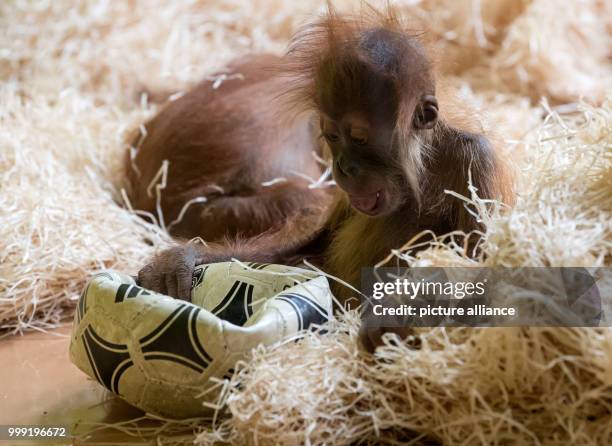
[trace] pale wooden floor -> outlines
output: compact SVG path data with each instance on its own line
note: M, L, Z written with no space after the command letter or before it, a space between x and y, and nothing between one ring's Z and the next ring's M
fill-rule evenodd
M140 411L128 405L108 392L95 381L90 379L70 362L68 352L70 327L65 327L50 333L33 333L0 340L0 425L18 424L23 425L64 425L70 428L72 433L80 436L94 428L93 423L110 423L123 420L129 420L142 415ZM127 436L114 431L102 430L88 436L87 444L108 444L108 442L137 443L139 439Z

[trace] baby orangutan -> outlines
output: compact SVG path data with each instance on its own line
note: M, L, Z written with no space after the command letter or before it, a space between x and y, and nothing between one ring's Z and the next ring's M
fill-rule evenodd
M165 159L169 161L168 184L162 195L161 205L167 220L176 219L186 202L204 194L209 201L190 206L172 232L184 238L203 237L209 245L182 244L158 255L139 272L140 285L183 299L189 299L192 273L195 264L231 260L294 264L306 257L330 274L359 287L361 267L372 267L424 229L438 234L479 229L479 225L462 201L444 192L448 189L467 196L469 177L481 198L512 200L505 169L489 141L475 130L470 110L461 109L462 125L449 118L448 104L437 98L433 67L418 39L404 30L393 12L375 13L369 18L341 17L331 11L324 19L298 33L285 57L257 56L233 67L243 78L228 80L215 90L206 81L166 107L146 125L146 136L128 167L132 202L136 208L154 212L155 198L146 189ZM337 188L330 191L311 189L291 172L296 169L315 178L321 174L311 152L329 155ZM304 111L290 120L283 119L285 102L278 101L278 91L285 91ZM370 350L380 342L380 333L362 332L362 342ZM334 285L334 294L343 303L353 294L348 288ZM290 178L267 187L261 183L277 177ZM274 71L263 70L264 66L276 66Z

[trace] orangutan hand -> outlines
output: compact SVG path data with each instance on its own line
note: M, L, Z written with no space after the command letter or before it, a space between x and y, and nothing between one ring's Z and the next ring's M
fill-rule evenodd
M151 262L142 268L138 274L138 284L145 288L180 299L190 301L193 271L196 264L205 263L200 251L193 246L188 244L171 248L154 257Z
M383 336L386 333L396 333L401 339L405 339L412 331L411 327L406 326L384 327L374 326L362 323L359 333L359 340L364 349L370 353L373 353L377 347L384 345Z

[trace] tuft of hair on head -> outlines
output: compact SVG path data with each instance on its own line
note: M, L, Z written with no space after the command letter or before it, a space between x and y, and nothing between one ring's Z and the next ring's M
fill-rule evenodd
M395 9L388 5L381 11L364 2L359 14L340 14L329 2L324 16L298 30L291 42L283 63L283 71L289 82L285 94L291 108L298 111L315 110L333 115L349 111L346 106L361 106L365 110L392 110L389 119L393 121L393 141L400 149L400 157L398 161L403 163L408 181L418 202L420 202L420 179L423 168L423 146L421 142L423 131L414 128L415 114L421 112L418 108L423 95L435 96L435 78L433 66L428 54L424 33L410 30L400 17Z

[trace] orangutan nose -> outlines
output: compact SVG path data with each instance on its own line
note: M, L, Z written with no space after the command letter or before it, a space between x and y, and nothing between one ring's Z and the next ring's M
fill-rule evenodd
M337 167L339 172L345 176L350 177L355 177L359 174L360 170L359 166L354 161L350 160L346 155L340 154L336 161Z

